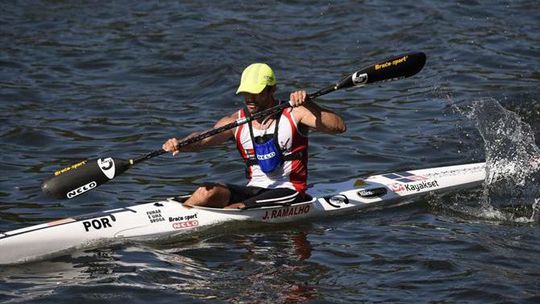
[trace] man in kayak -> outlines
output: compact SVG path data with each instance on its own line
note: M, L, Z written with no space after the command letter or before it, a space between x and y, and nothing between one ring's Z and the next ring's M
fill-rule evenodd
M222 144L233 138L245 163L248 182L247 186L223 183L210 183L200 186L183 205L190 206L203 206L221 208L249 208L261 206L296 203L304 200L307 186L308 140L309 129L331 134L346 132L346 126L342 118L332 111L323 108L308 99L306 92L302 90L290 93L291 107L285 108L280 114L253 121L212 136L187 146L179 150L178 145L182 140L172 138L163 143L163 149L176 155L180 152L188 152L197 151L207 147ZM272 70L268 65L261 63L253 63L242 72L240 84L236 93L244 96L246 107L217 121L213 128L218 128L242 118L278 105L274 95L276 88L276 79ZM197 132L187 137L196 136Z

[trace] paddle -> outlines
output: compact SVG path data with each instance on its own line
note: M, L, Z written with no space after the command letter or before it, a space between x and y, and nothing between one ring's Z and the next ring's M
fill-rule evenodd
M41 189L47 195L62 199L70 199L101 185L121 174L136 164L168 152L161 149L134 159L126 160L108 157L83 161L55 172L53 176L43 182ZM312 99L338 90L354 87L358 87L377 82L394 80L415 75L423 68L426 60L425 54L421 52L410 53L388 59L374 64L355 72L336 83L307 96ZM243 118L219 128L213 129L178 143L180 148L254 120L278 113L283 109L290 106L287 102L256 113L249 118Z

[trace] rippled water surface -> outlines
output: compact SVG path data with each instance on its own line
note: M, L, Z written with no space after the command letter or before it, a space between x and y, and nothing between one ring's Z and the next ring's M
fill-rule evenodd
M494 183L483 188L427 197L404 206L360 212L340 217L281 225L227 225L166 242L126 243L19 266L0 267L0 302L60 303L73 301L118 303L225 302L317 303L384 302L540 302L540 233L534 214L514 212L522 205L532 205L538 197L538 159L540 63L540 12L537 1L291 1L7 1L0 3L0 171L0 232L54 219L146 202L189 191L204 181L244 181L243 166L233 144L179 157L163 156L140 165L106 185L70 201L58 201L41 195L39 183L57 169L87 158L107 156L130 158L158 149L165 139L211 128L216 120L240 107L243 101L234 95L242 69L252 62L266 62L274 68L278 81L278 97L286 99L290 91L302 88L313 92L366 65L403 52L424 51L429 58L423 71L413 78L332 93L319 99L320 104L334 109L346 119L348 131L339 137L312 133L310 145L310 183L340 181L376 173L489 160ZM494 206L493 192L501 199L511 206ZM508 177L508 163L513 165L515 176Z

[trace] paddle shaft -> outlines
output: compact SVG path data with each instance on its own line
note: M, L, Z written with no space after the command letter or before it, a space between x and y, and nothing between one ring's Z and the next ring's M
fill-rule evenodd
M281 112L285 108L290 107L290 103L283 103L267 109L266 109L251 115L250 117L245 117L225 125L218 128L213 129L200 134L189 138L182 141L177 145L178 149L220 133L234 128L240 125L262 118ZM152 158L159 156L168 152L162 149L160 149L147 154L138 158L130 160L130 163L133 165ZM315 93L308 95L308 99L312 100L319 96L332 92L335 89L330 89L336 86L332 86L318 91Z
M59 198L72 198L91 190L121 174L136 164L163 154L168 153L164 150L160 149L137 158L126 160L108 158L84 161L58 171L48 179L43 182L41 188L45 194ZM345 77L338 82L307 96L311 100L337 90L354 87L359 87L376 82L390 81L415 75L425 66L426 57L424 53L410 53L388 59L369 66ZM177 145L181 148L243 124L281 112L284 108L292 106L288 103L283 103L253 114L247 117L239 119L226 125L210 130L184 140Z
M422 69L425 63L426 57L424 53L412 53L399 56L380 62L358 71L344 78L340 81L333 85L328 86L314 93L308 95L308 99L312 100L316 98L343 88L357 87L376 82L389 81L407 77L414 75ZM285 108L291 105L288 103L284 103L251 115L251 117L242 118L221 127L213 129L182 141L178 144L178 148L197 142L217 134L257 119L266 117L280 112ZM141 162L166 153L168 151L161 149L152 152L143 156L129 161L131 165Z

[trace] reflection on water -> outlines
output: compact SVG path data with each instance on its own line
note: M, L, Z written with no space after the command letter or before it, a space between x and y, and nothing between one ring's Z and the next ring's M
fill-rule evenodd
M142 244L125 245L86 251L48 261L0 268L0 282L8 288L10 297L26 301L45 296L63 292L61 289L90 288L104 284L120 287L125 284L129 284L131 288L139 286L146 289L169 290L195 298L226 300L230 302L251 301L266 299L281 303L296 303L309 301L315 297L317 288L309 283L317 273L302 263L311 256L312 248L305 232L300 231L296 233L287 233L239 235L235 234L225 236L221 235L180 239L161 248L149 247ZM216 248L221 248L221 254L217 256L213 253ZM321 273L325 272L324 268L320 268Z
M270 235L258 233L247 235L226 235L210 236L204 239L200 239L191 246L179 246L177 242L172 248L160 250L159 259L171 264L173 269L182 269L187 270L184 265L191 265L189 269L191 273L186 276L190 280L174 283L180 293L188 292L193 296L200 298L207 298L226 299L231 302L248 301L257 301L257 299L265 299L270 302L282 303L287 302L303 302L312 299L316 294L316 287L308 283L318 274L309 269L302 262L311 255L312 249L305 232L300 231L296 233L275 233ZM221 254L217 256L211 254L216 248L220 248ZM231 292L232 285L235 291ZM171 287L170 282L166 286Z

